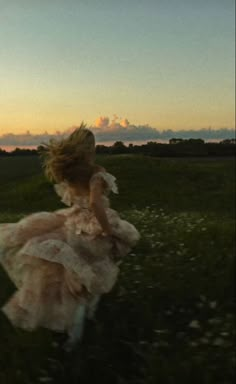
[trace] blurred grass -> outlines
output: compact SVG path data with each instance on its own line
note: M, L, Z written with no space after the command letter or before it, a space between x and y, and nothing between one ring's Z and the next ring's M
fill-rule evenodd
M112 203L116 209L123 210L131 207L144 208L148 205L154 204L158 207L170 212L193 211L202 211L215 214L233 217L235 212L235 177L235 159L229 159L181 159L155 158L130 155L104 156L100 155L97 161L118 178L120 195L112 197ZM53 190L52 185L47 182L42 173L38 157L27 158L19 157L17 158L9 158L9 170L7 166L7 158L0 158L0 175L2 183L0 189L0 212L31 212L41 210L53 210L61 206L60 202Z
M0 353L0 383L28 384L41 382L64 383L92 383L99 378L99 382L119 384L174 384L179 383L228 384L233 382L235 371L234 339L235 335L234 300L235 240L234 201L235 165L232 159L205 160L201 159L161 159L138 156L101 156L98 161L118 178L120 195L112 197L113 206L120 211L122 216L137 226L142 236L141 241L122 263L120 277L114 290L102 298L95 320L87 323L82 344L75 352L66 356L61 347L60 337L46 330L39 330L31 333L13 329L4 316L0 315L1 338ZM43 177L39 164L35 159L26 171L28 159L21 158L12 160L7 173L7 161L4 170L0 169L2 183L0 189L0 222L17 221L24 213L56 209L61 205L51 186ZM14 289L5 273L0 269L0 305L5 302Z

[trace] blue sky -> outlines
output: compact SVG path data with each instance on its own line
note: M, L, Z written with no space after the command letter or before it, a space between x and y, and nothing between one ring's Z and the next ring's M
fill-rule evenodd
M234 41L234 0L125 0L116 1L110 0L54 0L0 0L0 79L1 83L0 96L1 111L0 118L0 135L8 132L21 133L29 130L33 133L53 132L77 125L83 120L92 125L99 116L127 118L131 124L140 125L148 124L157 129L197 129L206 127L221 128L234 126L234 64L235 60Z

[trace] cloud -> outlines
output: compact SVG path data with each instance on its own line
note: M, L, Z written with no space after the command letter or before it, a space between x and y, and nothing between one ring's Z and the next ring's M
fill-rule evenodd
M123 119L122 121L121 119L120 125L125 128L127 128L130 124L128 120L129 119Z
M95 121L99 121L103 122L105 118L106 124L100 124L101 129L97 130L97 124L95 127L91 127L96 137L97 142L116 141L125 141L129 142L136 141L167 140L174 138L201 138L205 140L219 140L228 138L232 138L235 136L234 129L230 129L226 128L218 129L204 128L197 130L180 130L176 131L170 129L161 131L155 128L149 126L148 124L140 125L131 124L127 118L121 119L115 113L109 125L109 118L100 117Z
M122 141L126 142L143 141L157 141L168 140L172 138L201 138L205 140L215 140L230 139L235 137L235 133L234 129L227 128L215 129L208 128L196 130L181 130L175 131L170 129L161 131L149 126L148 124L140 125L131 124L127 118L120 118L115 114L111 120L106 116L101 116L97 118L93 126L89 127L95 134L97 144L108 142ZM77 127L73 126L68 128L61 132L57 131L52 134L45 132L41 134L32 134L28 131L23 134L15 134L11 133L0 135L0 147L9 146L37 146L43 143L47 143L50 139L55 138L53 139L62 138L68 136Z
M110 130L108 131L114 130L118 130L121 128L128 128L130 124L127 118L123 119L119 118L115 113L110 121L109 117L103 116L98 117L95 122L95 128L100 128L100 132L103 131Z
M98 128L107 128L109 125L109 118L107 117L101 116L97 118L95 122L95 127Z

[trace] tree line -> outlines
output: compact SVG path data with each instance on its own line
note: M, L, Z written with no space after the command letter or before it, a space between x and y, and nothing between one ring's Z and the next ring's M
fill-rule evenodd
M149 156L165 157L202 156L236 156L236 139L229 139L223 140L218 143L213 143L205 142L201 139L188 139L172 138L165 144L152 141L147 142L146 144L138 145L130 144L126 145L121 141L116 141L112 146L100 145L95 146L97 154L107 154L111 155L116 154L141 154ZM42 146L38 146L37 149L27 149L17 148L10 152L8 152L0 148L0 156L30 156L35 155L36 157L43 148Z

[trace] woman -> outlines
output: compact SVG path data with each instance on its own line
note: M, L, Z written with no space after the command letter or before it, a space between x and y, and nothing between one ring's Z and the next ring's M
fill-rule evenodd
M35 213L25 217L17 223L5 224L0 224L0 261L3 266L18 289L2 309L14 326L32 330L40 326L56 331L68 333L69 337L68 345L73 345L82 335L84 320L86 316L92 316L97 301L101 294L109 292L116 282L119 270L117 262L130 251L139 239L139 234L133 225L120 218L116 211L109 208L108 192L118 193L115 178L103 168L95 163L95 141L93 133L82 124L69 137L60 141L53 141L43 147L44 165L47 177L55 183L55 191L61 198L61 202L70 207L52 212L43 212Z

